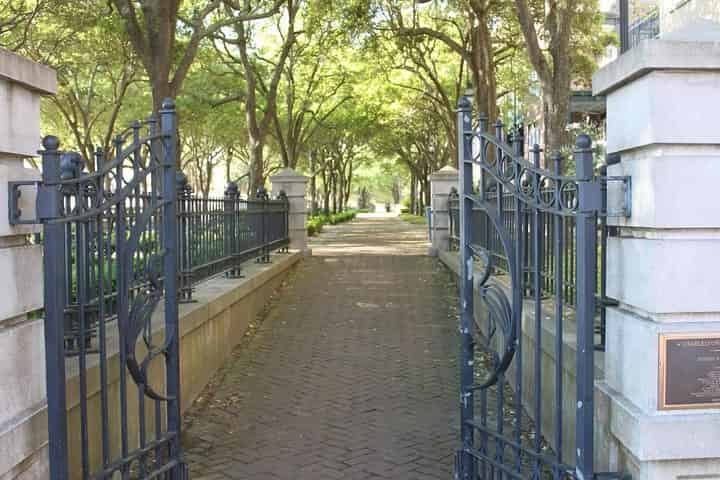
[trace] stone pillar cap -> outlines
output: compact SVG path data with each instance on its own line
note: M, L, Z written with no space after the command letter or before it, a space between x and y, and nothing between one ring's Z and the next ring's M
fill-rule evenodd
M446 166L433 173L429 177L431 181L436 180L442 180L455 179L459 177L459 173L458 170L450 166Z
M57 79L55 70L51 68L16 54L6 49L0 48L0 78L19 84L30 90L45 94L54 95L57 91Z
M621 55L615 60L596 72L592 79L594 95L604 95L613 91L638 78L656 70L720 71L720 42L704 41L682 41L671 39L654 39L641 41L636 47ZM669 37L684 38L682 32L673 32Z
M270 177L270 181L273 183L279 182L307 182L308 178L302 174L290 168L284 168L276 174Z

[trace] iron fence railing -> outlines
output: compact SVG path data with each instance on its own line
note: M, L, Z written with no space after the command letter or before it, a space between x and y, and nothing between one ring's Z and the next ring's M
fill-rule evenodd
M118 247L118 235L124 235L127 239L137 222L144 221L146 225L136 240L137 246L127 261L133 273L152 270L163 255L160 242L162 219L159 209L143 218L143 212L149 211L148 206L157 202L161 194L145 193L139 188L111 209L99 216L65 225L65 274L67 282L65 320L66 351L72 354L78 352L83 341L86 351L92 351L100 319L107 321L115 319L118 311L118 260L123 254ZM204 280L223 273L230 277L240 278L241 263L254 258L259 262L268 262L271 249L286 249L289 242L288 231L288 203L284 193L272 201L263 190L254 200L240 199L237 188L232 183L222 198L205 198L194 194L183 174L178 176L177 217L179 262L178 297L179 302L192 302L195 285ZM67 190L64 195L64 211L76 211L89 208L98 194L90 190L83 192ZM131 299L143 293L149 286L147 275L131 275L128 288ZM83 303L85 325L81 336L78 311ZM157 186L146 185L143 189L158 192ZM81 274L84 281L77 282Z
M180 267L181 276L180 287L180 301L191 301L193 285L200 281L224 272L230 277L240 277L240 264L254 257L261 262L268 262L271 249L287 247L288 242L288 207L287 198L283 194L277 199L271 201L263 191L253 200L241 199L235 186L231 186L222 198L204 198L193 195L187 184L179 185L178 199Z
M629 30L629 50L639 45L642 40L649 39L653 39L658 37L660 32L660 16L658 11L654 9L654 11L630 25Z
M538 224L541 231L539 256L540 260L541 296L551 300L559 289L564 305L573 309L576 303L577 285L576 258L577 254L576 241L576 219L571 216L561 216L560 238L555 238L554 218L556 214L546 211L540 211ZM499 237L488 216L482 209L475 207L472 213L472 241L490 254L493 266L503 273L508 273L508 260ZM597 285L596 292L598 311L596 326L596 332L599 337L597 348L604 351L605 343L605 307L615 303L606 297L605 272L606 268L608 228L605 216L600 216L597 223L598 246ZM522 211L521 228L522 243L529 248L523 249L525 257L521 259L524 275L523 284L524 288L523 295L528 298L533 298L533 288L534 266L533 249L529 247L533 237L533 209L527 208ZM518 235L516 218L517 212L514 193L505 191L500 202L496 192L485 192L488 201L497 203L502 212L503 225L515 244ZM459 196L457 190L453 188L448 199L449 223L449 249L457 252L460 242L460 225ZM569 205L576 202L577 190L562 191L563 203ZM554 270L561 264L562 274L558 276ZM557 286L556 281L558 277L562 279L561 284ZM561 258L559 263L556 259L559 254Z

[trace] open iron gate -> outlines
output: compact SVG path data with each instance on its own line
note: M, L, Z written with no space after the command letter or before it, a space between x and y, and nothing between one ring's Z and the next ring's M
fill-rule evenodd
M57 137L44 138L42 156L43 176L38 188L38 219L43 225L45 301L45 323L50 468L51 480L84 479L149 479L182 480L188 476L180 452L180 387L178 344L176 170L177 134L174 102L166 99L157 118L135 123L115 139L112 155L97 154L95 172L83 172L83 159L77 154L60 151Z
M598 243L597 220L605 215L603 197L609 178L594 176L590 137L582 135L577 138L574 158L577 176L562 175L559 157L554 158L554 171L540 168L541 149L534 147L531 162L523 159L523 138L517 134L509 143L500 121L490 133L487 118L480 118L478 128L473 128L471 102L462 97L458 112L458 145L460 171L459 224L461 327L461 447L457 455L455 479L462 480L508 480L622 478L614 474L596 474L594 464L594 358ZM564 379L563 364L564 344L563 331L576 330L575 382ZM547 331L556 332L550 348L554 350L555 362L549 373L542 368L543 338ZM574 413L574 426L563 415L563 409ZM532 305L534 312L523 317L523 305ZM474 286L482 305L476 312ZM562 254L567 247L573 249L572 255ZM480 272L476 279L476 265Z

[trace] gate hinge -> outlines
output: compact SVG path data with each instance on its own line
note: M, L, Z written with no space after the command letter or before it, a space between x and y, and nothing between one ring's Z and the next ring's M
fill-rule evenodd
M632 211L632 180L630 176L605 176L601 177L603 193L603 209L602 214L607 217L622 217L627 218L631 217ZM611 206L608 201L611 197L614 201ZM617 188L622 189L620 192L617 192ZM609 195L612 191L616 194Z
M36 218L22 218L22 210L20 207L20 201L22 194L21 187L33 186L40 187L40 181L30 180L25 181L8 181L8 220L10 225L31 224L36 224L41 222Z
M24 181L12 181L8 182L8 220L10 225L34 224L38 224L46 220L60 217L62 196L57 187L45 185L40 181L34 180L26 180ZM35 212L35 218L22 218L23 212L20 206L20 200L22 196L22 187L32 187L36 187Z

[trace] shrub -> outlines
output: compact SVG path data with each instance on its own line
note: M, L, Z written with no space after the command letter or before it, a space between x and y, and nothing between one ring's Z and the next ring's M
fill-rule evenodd
M412 224L419 225L427 224L427 217L414 215L407 213L402 213L401 212L400 217L402 220Z
M334 225L352 220L356 217L357 211L355 210L346 210L346 211L328 215L317 215L309 217L307 221L307 226L308 236L313 236L321 233L323 226L327 224Z
M310 217L307 222L307 226L308 236L313 236L317 234L321 233L323 224L321 217Z

